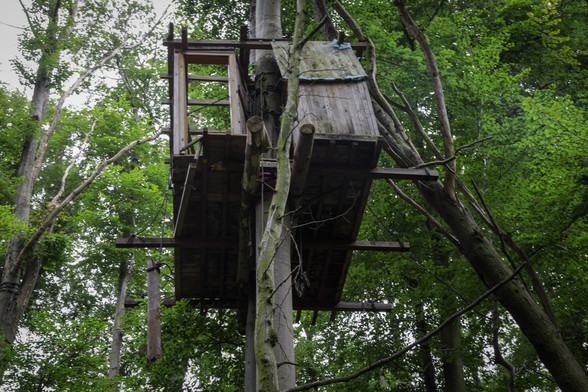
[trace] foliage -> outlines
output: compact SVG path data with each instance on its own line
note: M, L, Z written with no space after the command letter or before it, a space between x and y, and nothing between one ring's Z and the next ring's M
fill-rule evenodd
M588 184L586 92L585 2L523 0L487 2L468 0L453 2L412 2L406 5L431 42L439 65L457 148L489 136L493 138L458 153L458 173L467 185L474 179L498 225L523 247L547 290L564 338L581 363L588 363L586 307L588 228ZM160 237L162 220L170 221L165 141L139 147L107 171L56 220L53 230L35 250L44 256L43 269L3 381L5 390L112 390L107 364L119 267L129 260L129 252L113 248L114 239L142 231L144 236ZM298 384L343 375L399 350L423 334L421 320L428 330L484 292L483 286L457 249L437 233L383 181L374 181L359 239L411 242L410 254L357 253L352 260L342 300L390 303L391 313L338 313L333 323L324 311L311 326L312 313L305 311L295 329ZM96 165L123 146L161 126L165 114L158 103L165 93L157 74L164 71L159 41L166 33L159 30L158 39L118 57L113 73L97 76L84 87L92 94L85 108L67 107L51 142L35 192L31 227L38 224L59 187L67 165L74 160L66 185L66 194L82 182ZM121 374L117 380L122 390L242 390L243 338L236 333L236 315L230 310L211 310L183 302L162 310L163 358L148 369L146 362L145 305L126 311ZM378 47L378 81L392 101L402 102L389 85L393 81L406 97L431 140L441 143L426 65L416 44L403 28L393 7L373 0L345 4ZM68 76L100 58L121 41L121 32L151 21L150 5L92 0L84 2L75 25L58 58L42 60L53 66L51 81L59 89ZM19 228L11 212L14 189L19 180L15 171L31 122L27 97L0 87L0 250ZM463 361L467 387L472 390L506 391L506 372L493 363L491 314L495 303L488 301L460 319L461 346L458 352ZM247 20L248 3L240 1L204 2L180 1L177 18L187 23L192 38L238 38L238 26ZM421 353L417 349L379 370L343 385L319 388L323 391L425 391ZM517 368L517 389L551 391L556 386L509 315L500 313L500 345L504 356ZM40 62L42 44L49 28L67 31L69 14L62 13L54 27L37 19L49 2L37 1L32 10L34 28L21 42L23 61L15 64L24 81L36 76L26 62ZM137 269L130 282L128 296L141 298L145 291L144 265L149 257L159 257L159 251L136 251ZM190 126L228 128L221 108L208 108L193 114ZM439 335L429 341L437 387L445 387L442 366L446 351ZM221 99L228 93L218 84L191 85L190 98ZM425 159L436 160L406 113L397 112ZM173 296L173 275L163 268L164 296ZM402 190L423 205L414 183L401 183ZM220 75L227 70L206 66L189 72ZM170 251L164 250L160 259L174 268ZM391 166L391 160L383 155L379 166ZM285 34L292 30L292 20L284 25ZM339 19L333 17L340 30L347 30ZM51 115L56 102L50 101L47 112ZM169 224L164 224L165 236L171 236ZM284 10L292 10L292 2L284 2ZM501 240L488 231L496 245Z

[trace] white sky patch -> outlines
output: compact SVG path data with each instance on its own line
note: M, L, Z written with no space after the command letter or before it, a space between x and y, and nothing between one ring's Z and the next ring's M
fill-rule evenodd
M18 45L18 37L27 25L26 17L18 0L4 0L2 3L2 11L0 14L0 36L2 36L2 40L0 40L0 82L7 85L10 90L23 90L24 88L19 82L18 77L9 60L17 58L19 54ZM160 16L170 3L171 0L152 0L156 15ZM168 15L162 22L166 24L173 18L174 8L173 6L168 10ZM28 7L32 4L32 0L23 0L23 4ZM25 94L30 97L32 93L32 89L25 89Z

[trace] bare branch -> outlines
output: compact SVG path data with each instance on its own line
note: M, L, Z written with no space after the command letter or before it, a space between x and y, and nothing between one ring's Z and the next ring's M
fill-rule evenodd
M303 38L299 44L301 48L316 34L329 19L328 15L325 15L319 23L307 36Z
M401 19L411 33L419 43L423 51L430 74L437 105L437 109L445 151L445 156L450 157L455 155L452 136L445 102L444 93L435 58L431 47L427 39L411 17L404 6L403 1L397 0L396 3ZM452 200L456 200L455 185L456 162L453 161L449 163L450 170L445 173L445 189Z
M403 192L391 179L387 179L387 181L397 194L410 205L425 216L436 228L440 233L444 235L447 239L459 248L460 244L459 240L447 231L427 210Z
M90 135L94 132L95 126L98 120L96 118L92 123L90 131L86 134L81 146L78 152L72 159L72 160L66 169L62 177L60 189L54 197L49 203L49 207L54 207L63 194L65 190L66 181L70 171L76 163L77 159L80 157L86 146Z
M493 323L492 329L493 331L493 340L492 338L495 359L495 363L504 367L508 372L509 376L509 380L508 384L509 392L515 392L514 380L515 382L515 367L509 362L504 358L501 352L499 342L499 307L497 302L494 309L492 321Z
M39 39L38 35L35 28L34 27L29 13L28 10L24 4L22 0L19 0L19 2L26 17L28 24L31 29L31 31L36 39Z
M39 228L25 244L13 264L11 273L15 273L14 269L19 267L24 259L51 225L54 220L61 211L74 199L88 187L91 185L101 172L111 164L115 162L123 155L137 145L143 144L156 139L162 134L163 130L161 130L155 134L130 143L117 152L114 156L100 163L90 177L68 195L63 201L50 211Z
M413 343L398 351L390 356L383 358L347 376L334 378L310 383L283 391L284 392L295 392L308 390L316 387L349 381L371 371L379 368L398 358L429 339L443 330L448 324L462 315L473 309L485 299L505 284L512 280L523 268L525 263L523 263L516 268L511 275L491 288L469 305L452 315L446 319L434 329Z

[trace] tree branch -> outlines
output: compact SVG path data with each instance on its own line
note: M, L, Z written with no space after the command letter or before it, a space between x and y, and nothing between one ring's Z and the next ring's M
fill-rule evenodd
M38 176L41 170L49 140L54 133L60 120L65 100L75 92L82 83L99 69L101 68L121 52L128 49L132 49L142 44L148 37L159 23L165 14L165 11L158 21L132 45L126 46L122 43L96 64L86 69L72 84L67 90L62 93L58 101L49 127L44 131L39 144L33 168L32 181L34 182Z
M334 378L310 383L289 389L282 392L295 392L308 390L316 387L349 381L371 371L379 368L400 357L417 346L421 344L440 332L451 322L474 308L489 296L505 284L512 280L523 268L525 263L523 263L514 270L511 275L491 288L469 305L452 315L446 319L434 329L413 343L398 351L390 356L383 358L347 376Z
M451 242L459 248L460 244L459 240L447 231L427 210L407 195L395 184L393 180L387 178L387 181L397 194L399 196L415 209L420 212L436 227L438 231L442 234Z
M427 39L411 17L405 7L402 0L397 0L396 3L401 19L411 33L419 43L423 51L430 74L437 105L437 109L445 151L445 157L453 157L455 154L449 120L447 112L442 84L440 78L438 67L431 47ZM452 200L456 200L455 188L456 166L456 161L448 162L448 170L445 175L445 189Z
M90 131L86 133L85 137L77 154L73 157L71 162L66 169L62 177L60 188L58 192L48 204L50 208L55 206L65 191L66 181L70 171L76 163L76 161L81 155L85 148L90 135L94 132L95 126L98 120L94 119L93 123L92 123Z
M501 242L502 248L505 255L513 265L514 263L505 248L504 243L506 242L510 248L516 252L520 260L525 263L525 269L531 279L533 288L539 299L539 301L555 328L559 331L559 327L554 313L542 283L524 251L512 238L508 233L504 233L497 224L481 193L474 180L472 178L472 183L481 201L485 211L489 218L491 224L489 226L492 231L496 234Z
M504 367L505 367L508 372L509 376L509 380L508 384L509 392L515 392L515 387L514 383L515 379L515 367L509 362L504 358L500 350L499 339L499 307L497 302L494 308L492 322L493 339L492 340L495 359L495 363Z
M100 163L90 177L74 190L59 204L53 208L45 218L42 224L25 244L13 264L11 273L16 273L15 269L19 267L24 259L51 225L54 220L57 216L66 206L89 186L90 186L106 167L115 162L123 155L137 145L143 144L156 139L162 134L163 130L161 130L155 134L132 142L120 150L112 157Z

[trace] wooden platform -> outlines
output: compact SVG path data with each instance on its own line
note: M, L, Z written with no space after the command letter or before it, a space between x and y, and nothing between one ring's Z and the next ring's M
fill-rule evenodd
M169 99L163 103L170 105L170 144L174 215L174 237L165 239L117 239L117 247L173 247L175 251L175 286L177 299L188 299L206 306L245 309L247 295L253 292L255 264L255 238L249 238L249 261L239 264L239 217L242 212L242 178L244 169L246 138L245 122L251 114L249 101L255 89L247 76L249 49L272 49L283 72L288 66L288 43L255 40L227 41L196 41L187 39L187 32L182 30L182 40L174 40L171 27L170 34L165 43L168 47L168 72L162 76L169 82ZM342 306L341 295L354 250L409 251L409 243L356 241L372 181L379 178L419 180L436 180L439 174L434 170L382 168L376 167L382 143L369 95L364 73L351 46L310 41L305 47L298 110L298 124L292 131L294 147L302 125L311 125L315 129L312 155L303 191L290 195L295 222L292 258L294 288L293 301L294 309L324 310L350 309L349 304ZM190 129L194 122L187 114L189 105L228 105L231 130L202 130ZM229 100L190 100L188 84L202 81L228 83ZM265 159L259 171L260 189L255 198L257 203L264 203L271 192L275 173L275 162ZM214 64L227 66L227 76L195 75L190 74L190 64ZM255 233L252 213L250 233ZM249 277L249 287L244 287L244 277Z
M196 160L194 155L174 156L173 161L174 220L183 219L183 225L176 230L176 297L218 302L222 306L237 307L240 296L237 283L238 219L241 197L240 183L243 169L245 136L219 132L210 132L202 138L203 147L202 155ZM347 140L320 134L315 140L310 170L302 200L302 207L297 213L296 244L301 249L302 261L294 251L293 267L301 264L310 282L301 297L294 295L294 309L322 309L331 307L339 301L353 249L370 247L370 243L356 243L356 239L372 180L365 172L375 167L380 148L379 143L372 138L351 137ZM271 188L276 165L271 161L264 161L260 170L262 176ZM187 177L190 171L195 171L191 180L186 212L180 212ZM267 187L259 191L259 203L272 191ZM181 239L199 239L179 245ZM250 274L255 266L250 265Z

